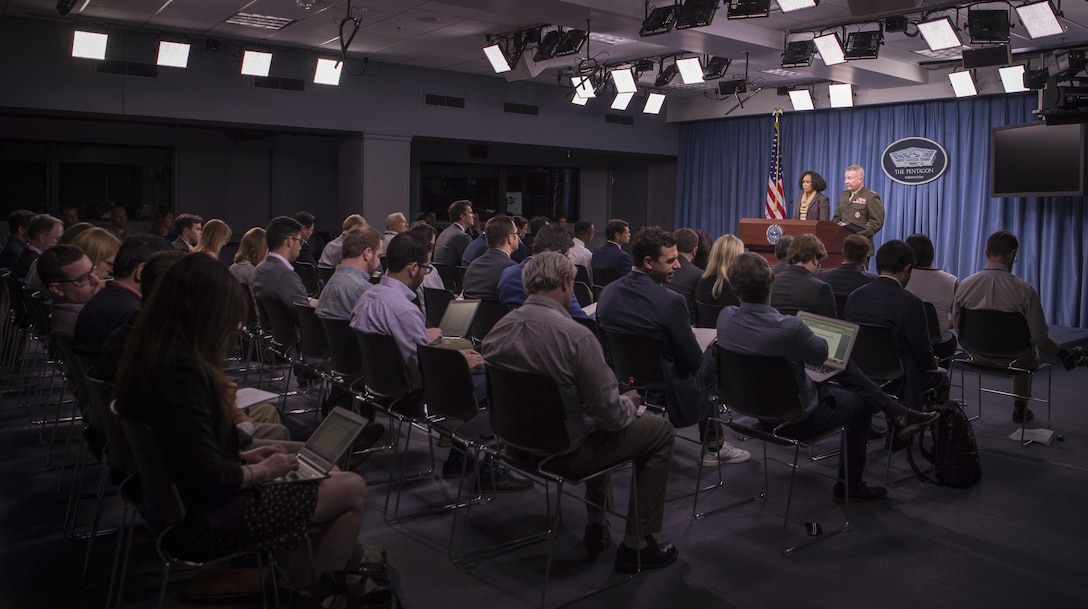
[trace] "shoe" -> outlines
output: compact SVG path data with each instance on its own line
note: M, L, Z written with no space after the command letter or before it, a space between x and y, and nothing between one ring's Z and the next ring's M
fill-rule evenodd
M712 467L720 464L737 464L749 461L751 457L750 452L736 447L728 443L723 441L723 445L717 453L711 452L704 453L702 460L702 464L707 467Z
M611 546L612 542L607 522L604 524L592 523L587 525L583 537L582 544L589 556L590 560L594 560L597 556L606 550Z
M512 474L508 468L489 461L482 466L479 473L479 488L474 492L518 492L527 490L535 486L532 480L517 477Z
M887 496L887 490L883 487L869 487L862 482L855 487L850 488L849 499L850 503L868 503L884 500ZM845 485L841 482L837 482L833 490L833 502L841 504L846 502L845 492Z
M450 455L444 463L442 469L443 477L448 479L460 477L462 474L461 468L465 456L463 452L451 450ZM475 469L476 460L469 460L464 472L466 474L471 474Z
M1012 421L1016 423L1022 423L1032 421L1034 418L1034 412L1022 405L1015 406L1012 417Z
M705 420L699 423L700 433L700 440L705 446L709 453L718 453L726 444L724 437L724 432L720 423L713 421Z
M869 439L878 439L884 437L887 433L888 430L885 428L879 428L875 425L871 424L868 435Z
M912 410L907 413L894 418L892 421L894 426L897 430L897 437L902 440L907 438L919 432L924 428L933 424L940 418L940 413L935 411L925 412L921 412Z
M642 570L661 568L672 564L678 558L678 551L672 543L658 543L651 535L647 535L645 539L647 543L646 547L639 549L632 548L626 545L621 545L617 552L614 570L620 573L635 573Z
M1088 366L1088 359L1082 347L1078 346L1070 349L1066 356L1061 359L1064 367L1069 372L1079 365L1084 366Z
M351 447L351 456L349 459L349 469L354 470L365 462L370 456L370 452L364 452L360 454L355 454L373 447L384 436L385 430L384 424L376 423L370 423L363 428Z

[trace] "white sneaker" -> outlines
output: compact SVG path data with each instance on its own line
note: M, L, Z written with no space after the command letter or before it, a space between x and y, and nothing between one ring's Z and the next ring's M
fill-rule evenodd
M745 462L751 459L751 455L748 451L736 447L726 442L718 453L705 453L702 458L702 464L707 467L718 465L719 463L726 464L737 464Z

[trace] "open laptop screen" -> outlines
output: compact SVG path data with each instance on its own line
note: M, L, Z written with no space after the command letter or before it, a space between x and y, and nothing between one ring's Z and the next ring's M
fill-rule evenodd
M314 457L327 463L335 462L351 444L361 426L359 421L353 420L338 408L332 410L307 442L304 451L309 453Z
M846 362L853 337L857 330L857 325L846 322L814 316L800 315L801 320L819 337L825 340L828 346L828 360L841 364Z
M442 332L443 337L451 337L460 338L468 335L479 304L477 300L455 300L450 302L444 313L439 325Z

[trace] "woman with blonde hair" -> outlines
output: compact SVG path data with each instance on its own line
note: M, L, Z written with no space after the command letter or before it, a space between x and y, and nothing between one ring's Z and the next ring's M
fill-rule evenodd
M82 249L95 268L95 273L101 281L113 276L113 266L115 257L121 246L121 241L108 230L100 227L92 227L81 232L73 238L72 244Z
M733 305L739 305L739 301L733 293L727 275L727 270L732 261L744 251L744 244L739 238L731 234L727 234L720 237L714 242L710 252L707 267L696 289L696 301L722 307Z
M236 280L243 284L251 286L252 277L256 266L266 258L268 251L266 239L266 232L264 228L255 227L248 230L244 235L229 270Z
M228 242L232 234L230 227L220 219L212 219L205 223L200 237L193 249L194 252L204 253L210 255L214 258L218 258L221 250Z

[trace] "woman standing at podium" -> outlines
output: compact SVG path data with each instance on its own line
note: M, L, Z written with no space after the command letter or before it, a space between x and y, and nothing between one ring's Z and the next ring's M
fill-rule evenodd
M802 191L797 200L792 219L805 220L829 220L831 216L829 198L823 192L827 186L825 179L818 173L814 171L805 171L798 182Z

